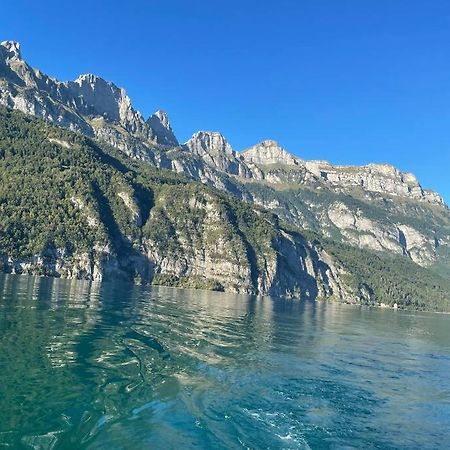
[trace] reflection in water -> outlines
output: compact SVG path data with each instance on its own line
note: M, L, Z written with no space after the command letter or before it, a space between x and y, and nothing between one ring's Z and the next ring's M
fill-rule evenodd
M289 448L439 448L446 443L445 426L450 410L448 371L450 367L450 316L363 309L331 304L288 301L197 291L141 287L123 283L94 283L7 275L0 277L0 443L17 448Z

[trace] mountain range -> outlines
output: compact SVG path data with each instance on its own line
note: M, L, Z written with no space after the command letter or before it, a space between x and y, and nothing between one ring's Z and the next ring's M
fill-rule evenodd
M402 172L387 163L362 166L337 166L324 161L306 161L286 151L276 141L268 140L236 152L220 132L198 131L185 143L178 142L166 112L158 111L146 119L134 108L125 90L93 74L80 75L75 81L61 82L28 65L22 57L18 42L8 41L0 43L0 82L2 175L1 202L0 254L4 270L91 279L119 276L157 284L224 289L239 292L310 298L334 298L342 301L397 304L442 305L448 301L450 276L450 212L441 195L423 188L413 174ZM24 198L22 188L28 187L31 197ZM21 208L25 207L34 218L33 223ZM50 234L46 218L53 217ZM34 204L31 196L41 193Z

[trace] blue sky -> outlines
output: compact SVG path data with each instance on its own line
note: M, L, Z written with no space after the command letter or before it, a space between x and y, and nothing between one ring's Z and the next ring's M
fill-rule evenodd
M183 141L199 129L221 131L237 151L265 139L276 139L288 150L306 159L323 159L342 164L361 164L371 162L390 162L405 171L414 172L425 187L433 188L450 200L450 2L446 0L317 0L237 1L153 0L44 2L13 0L0 16L0 39L20 40L23 55L32 65L61 80L74 79L81 73L95 73L126 88L135 106L146 116L158 109L167 110L177 136Z

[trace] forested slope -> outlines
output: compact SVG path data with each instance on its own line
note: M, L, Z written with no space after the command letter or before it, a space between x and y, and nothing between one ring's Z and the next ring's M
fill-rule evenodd
M372 304L382 303L434 310L449 310L449 284L440 277L407 260L349 247L281 223L276 215L262 208L238 200L183 175L155 168L144 162L133 160L114 148L99 144L84 136L53 126L33 117L2 108L0 112L0 258L2 271L91 279L116 277L139 282L314 299L318 298Z

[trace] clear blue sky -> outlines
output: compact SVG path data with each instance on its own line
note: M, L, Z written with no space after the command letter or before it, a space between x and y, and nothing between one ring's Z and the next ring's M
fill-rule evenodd
M1 38L21 41L23 55L32 65L62 80L73 79L81 73L95 73L126 88L136 107L146 116L160 108L168 112L177 135L182 142L198 129L222 131L237 151L267 138L277 139L288 150L306 159L327 159L334 163L359 164L370 162L389 162L404 170L416 173L423 185L439 191L450 202L450 2L446 0L258 0L201 0L57 1L13 0L3 8L0 18Z

